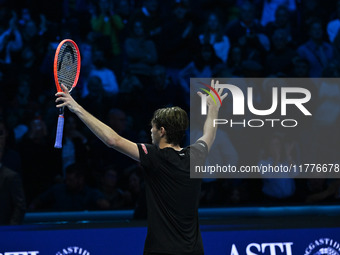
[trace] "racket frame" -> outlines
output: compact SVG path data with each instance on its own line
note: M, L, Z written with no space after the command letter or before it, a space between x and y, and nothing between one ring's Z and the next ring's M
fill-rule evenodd
M63 92L62 87L61 89L61 84L59 84L57 68L58 68L58 56L60 52L61 48L64 44L68 42L72 44L76 49L77 57L77 71L75 79L71 88L69 91L70 92L77 84L79 77L80 74L81 58L79 49L77 45L73 40L69 39L63 39L59 44L56 50L56 51L54 59L54 78L56 86L58 92Z
M60 83L59 85L59 82L57 69L58 71L58 56L63 45L68 42L72 44L75 47L77 56L77 72L72 86L69 91L70 94L72 90L75 86L76 86L79 78L80 72L81 58L79 49L77 45L73 40L69 39L63 39L59 44L56 50L54 60L54 78L56 86L58 92L63 92L63 90ZM63 107L59 109L59 113L57 127L55 144L54 147L57 148L62 148L63 127L64 125L64 107Z

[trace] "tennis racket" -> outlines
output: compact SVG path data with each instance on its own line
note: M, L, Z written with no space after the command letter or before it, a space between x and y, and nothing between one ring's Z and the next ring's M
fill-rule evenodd
M68 90L70 93L77 84L80 72L81 60L80 53L79 49L77 45L74 41L69 39L64 39L66 40L61 41L56 50L54 61L54 77L56 86L58 93L63 91L61 84L63 84ZM64 121L64 106L59 111L58 123L57 124L56 138L54 148L62 148L62 144Z

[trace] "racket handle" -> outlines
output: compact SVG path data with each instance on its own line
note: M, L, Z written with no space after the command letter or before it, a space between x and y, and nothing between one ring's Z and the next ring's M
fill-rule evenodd
M60 114L58 118L57 129L56 134L56 138L54 147L57 148L62 148L63 129L64 125L64 115L62 114Z

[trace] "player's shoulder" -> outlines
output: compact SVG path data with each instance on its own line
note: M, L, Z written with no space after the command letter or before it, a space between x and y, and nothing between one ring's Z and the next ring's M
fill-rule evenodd
M158 151L158 149L156 145L145 143L137 143L137 146L139 150L140 154L144 155L148 155L154 153L156 151Z
M196 141L195 143L190 145L189 147L195 149L201 150L205 150L208 151L208 146L205 141L201 140Z
M206 157L208 153L208 146L205 141L199 140L192 144L191 144L185 148L186 153L190 155L191 157L196 155L197 156L202 157Z

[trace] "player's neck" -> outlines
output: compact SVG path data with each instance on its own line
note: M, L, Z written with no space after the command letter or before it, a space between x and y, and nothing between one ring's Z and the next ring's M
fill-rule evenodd
M172 148L177 151L179 151L183 149L178 145L170 144L165 141L162 138L158 146L161 149L168 148Z

